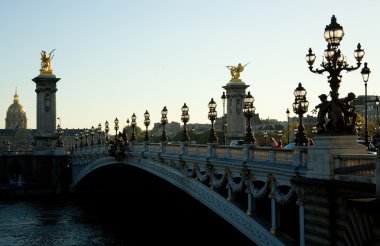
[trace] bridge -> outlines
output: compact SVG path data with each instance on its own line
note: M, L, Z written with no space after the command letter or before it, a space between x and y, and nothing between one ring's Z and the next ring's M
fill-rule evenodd
M342 141L342 137L319 137L315 146L298 146L293 149L274 149L267 147L260 147L250 144L233 147L215 144L206 145L183 143L178 144L139 142L131 141L124 146L117 142L109 145L97 145L75 149L71 155L72 175L72 184L74 188L88 175L99 168L114 165L129 165L146 171L159 177L186 192L212 210L235 227L258 245L355 245L355 242L375 242L379 237L378 213L368 209L376 196L376 187L380 182L376 170L379 166L378 155L368 154L359 146L352 146L350 138ZM333 142L336 147L330 147Z

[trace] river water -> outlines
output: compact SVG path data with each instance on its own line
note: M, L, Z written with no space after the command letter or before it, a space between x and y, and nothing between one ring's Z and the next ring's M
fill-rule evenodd
M160 179L141 170L124 165L100 169L85 177L77 187L75 192L64 195L55 195L10 197L6 199L0 195L0 246L102 246L115 245L119 246L128 245L208 245L256 245L235 228L197 200L181 190Z
M189 202L167 203L158 206L151 204L145 200L143 203L128 199L124 201L113 196L95 195L97 196L75 197L25 198L0 201L0 246L10 246L21 245L30 246L103 245L151 245L155 244L166 245L217 245L224 245L228 242L234 245L255 245L229 224L200 204L193 202Z

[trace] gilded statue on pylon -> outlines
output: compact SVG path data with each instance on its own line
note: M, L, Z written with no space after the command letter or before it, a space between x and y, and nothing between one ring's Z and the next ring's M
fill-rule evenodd
M56 50L54 48L48 55L47 52L44 50L42 50L41 55L41 63L40 74L52 74L52 67L51 62L54 56L53 52Z
M240 78L240 73L244 71L245 66L246 66L250 63L245 64L244 66L240 63L236 66L226 66L230 71L232 77L230 81L231 82L241 82L242 80Z

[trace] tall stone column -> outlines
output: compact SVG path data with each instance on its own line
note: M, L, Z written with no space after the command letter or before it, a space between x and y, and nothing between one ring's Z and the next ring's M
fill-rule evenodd
M246 127L246 120L243 111L245 94L246 88L250 86L243 83L245 82L232 80L223 87L226 91L227 101L227 124L226 135L229 140L243 139L245 135Z
M55 144L56 134L55 136L56 124L56 93L57 89L56 84L60 79L53 74L40 74L32 80L36 83L37 103L37 131L35 136L36 150L39 151L51 151Z

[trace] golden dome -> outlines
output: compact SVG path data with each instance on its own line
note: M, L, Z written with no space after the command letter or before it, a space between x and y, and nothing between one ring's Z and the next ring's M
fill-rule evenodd
M27 124L26 111L24 107L19 103L19 97L16 89L16 92L14 96L13 104L10 105L7 111L6 120L6 129L14 129L17 127L26 128Z

